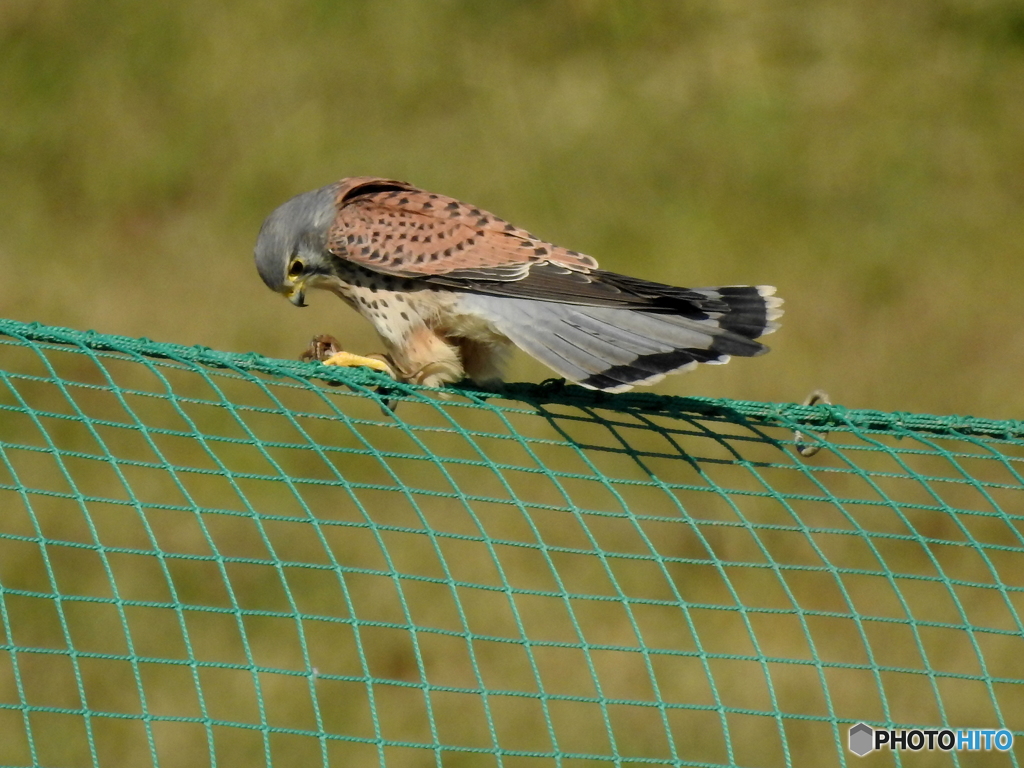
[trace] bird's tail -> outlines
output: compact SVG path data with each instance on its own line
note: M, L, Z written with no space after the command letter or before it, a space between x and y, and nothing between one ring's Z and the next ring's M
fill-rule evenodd
M767 352L769 348L754 340L776 329L783 301L774 296L774 286L734 286L686 290L689 296L698 295L684 315L664 310L599 307L522 299L487 300L477 309L517 346L568 379L589 388L617 392L657 382L667 374L693 369L699 363L722 364L734 356L755 356Z

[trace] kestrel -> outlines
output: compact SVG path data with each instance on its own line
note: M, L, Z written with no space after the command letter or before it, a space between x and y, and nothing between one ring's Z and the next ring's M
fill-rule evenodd
M277 208L262 225L255 251L256 266L265 284L301 307L308 288L331 290L374 325L388 354L364 357L342 352L323 360L329 365L367 365L403 381L436 386L469 378L482 385L497 380L514 345L566 378L589 388L617 392L661 380L666 374L688 370L700 363L726 363L731 356L757 356L769 350L755 339L776 329L782 303L772 286L738 286L691 289L666 285L601 270L593 257L549 243L478 207L398 181L372 177L352 177L296 197Z

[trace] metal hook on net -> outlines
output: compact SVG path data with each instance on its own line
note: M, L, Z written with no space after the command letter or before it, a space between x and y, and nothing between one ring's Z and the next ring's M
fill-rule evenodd
M794 430L794 440L797 451L803 457L808 458L813 456L819 452L823 444L827 439L827 432L825 437L810 433L816 441L813 444L806 441L804 433L799 430ZM809 406L821 404L831 404L828 393L820 389L811 392L804 400L802 405Z

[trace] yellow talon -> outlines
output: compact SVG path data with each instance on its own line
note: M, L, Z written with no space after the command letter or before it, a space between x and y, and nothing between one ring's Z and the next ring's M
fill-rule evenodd
M381 359L374 357L362 356L343 351L334 354L322 361L324 365L329 365L345 367L367 367L390 376L392 378L397 378L393 369L388 363Z

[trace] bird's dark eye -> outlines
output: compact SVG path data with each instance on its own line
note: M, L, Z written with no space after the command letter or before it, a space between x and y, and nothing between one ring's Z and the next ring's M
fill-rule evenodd
M293 279L302 275L305 269L305 265L301 259L295 259L290 264L288 270L288 276Z

